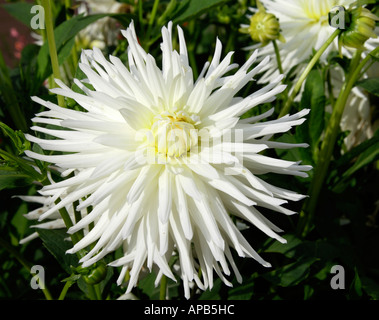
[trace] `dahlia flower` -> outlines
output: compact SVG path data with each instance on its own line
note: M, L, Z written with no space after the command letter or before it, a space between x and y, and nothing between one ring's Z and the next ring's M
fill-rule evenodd
M201 289L213 288L214 272L229 286L226 276L233 271L238 281L243 281L233 258L232 249L241 257L251 257L266 267L271 266L250 245L232 220L231 214L255 226L269 236L283 243L287 242L278 234L281 230L260 213L257 207L262 207L288 215L295 213L283 206L288 200L297 201L303 199L303 195L267 183L259 175L269 173L304 176L311 167L261 154L264 149L275 148L307 147L307 144L288 144L269 140L274 134L283 133L302 123L309 109L274 120L260 122L273 114L273 109L258 116L240 119L245 112L260 104L273 101L276 95L284 90L280 76L263 88L243 98L235 95L259 72L270 63L268 57L252 69L258 53L254 52L245 63L231 76L231 71L239 66L231 62L232 51L221 60L222 43L217 39L212 62L207 62L195 82L189 63L183 30L178 26L179 50L174 50L172 42L172 22L162 29L162 67L158 67L154 58L139 45L133 23L123 33L128 42L128 68L114 55L106 59L98 48L82 51L80 67L88 79L74 81L83 93L75 92L57 79L60 88L50 89L54 93L75 100L83 111L67 109L36 97L31 99L47 108L33 119L37 125L31 128L46 137L27 135L29 140L40 145L42 149L61 153L49 155L26 151L28 157L52 163L62 171L63 180L43 187L40 194L47 197L61 197L61 201L44 212L38 220L45 219L64 206L79 202L75 209L81 211L83 218L68 229L68 233L72 234L84 228L90 229L67 253L74 253L93 244L80 261L83 267L90 266L118 248L123 248L124 255L109 265L123 267L117 283L121 284L128 270L130 277L126 292L130 292L136 284L141 270L158 269L157 285L163 275L177 281L173 272L178 272L183 283L185 296L189 298L189 288L195 283ZM179 257L177 270L173 271L168 262L173 255Z
M296 75L300 75L305 67L305 63L311 56L314 50L318 50L332 34L336 30L329 23L329 14L337 6L342 6L347 8L356 1L352 0L309 0L305 1L301 0L261 0L262 5L266 8L267 13L272 13L279 19L281 34L285 38L285 42L277 42L280 54L283 69L286 74L293 68ZM269 82L278 76L279 72L276 61L263 68L263 75L258 82L264 83ZM339 51L338 39L336 39L327 49L321 57L321 61L325 62L328 55L333 51ZM261 49L258 57L275 56L274 47L268 45ZM348 57L352 57L351 50L342 47L342 53ZM255 44L245 48L249 50L254 50L260 47L260 44ZM369 50L373 45L366 42L365 45ZM379 40L373 40L375 44Z
M295 79L299 77L306 67L306 62L311 56L314 50L318 50L332 34L336 29L329 25L328 14L337 6L343 6L347 8L355 2L354 0L285 0L261 0L268 13L272 13L279 19L281 34L286 40L283 42L276 41L279 50L283 71L286 75L291 71L295 75ZM358 88L354 88L351 92L341 124L341 130L350 130L349 134L345 141L345 145L348 150L358 142L371 137L370 110L369 98ZM259 79L258 83L269 83L280 74L276 59L272 59L272 63L266 65L262 70L262 74ZM344 80L344 74L338 68L331 68L333 91L338 95ZM268 45L259 49L258 61L268 56L275 58L274 46ZM320 60L324 64L330 52L340 50L337 37L321 56ZM375 48L379 42L379 38L370 38L363 44L366 49L363 55ZM340 52L350 59L355 49L342 47ZM249 50L254 50L262 46L260 44L255 44L245 48ZM377 28L375 33L379 33Z

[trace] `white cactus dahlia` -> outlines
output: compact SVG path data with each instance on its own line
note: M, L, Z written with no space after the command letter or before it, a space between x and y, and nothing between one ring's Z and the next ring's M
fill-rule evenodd
M276 133L282 133L303 122L308 110L267 122L258 122L272 114L273 110L256 117L241 120L240 116L257 105L272 101L284 88L280 83L281 77L245 98L235 96L268 62L267 58L250 71L258 53L253 54L234 75L225 75L238 66L231 63L232 52L221 61L221 43L217 40L215 52L211 63L207 63L195 83L189 64L183 31L178 27L180 51L174 51L172 45L172 23L162 29L162 70L157 66L153 57L145 52L138 42L133 23L123 34L129 42L128 57L128 68L116 57L110 56L108 61L98 49L83 51L80 67L87 77L86 81L74 80L84 93L76 93L58 80L59 88L51 89L53 93L74 99L85 111L70 110L33 96L33 100L48 108L32 120L38 124L31 129L57 139L45 139L27 135L30 141L38 144L45 150L60 151L57 155L44 155L29 151L27 155L32 158L50 162L63 171L63 180L44 187L40 194L50 197L63 196L61 201L41 215L40 220L47 218L60 208L78 201L83 218L67 231L72 234L93 223L93 227L68 253L74 253L94 243L93 247L81 260L85 268L122 246L125 255L109 265L122 267L119 283L123 281L126 270L131 271L127 292L131 291L136 284L141 268L158 266L157 284L163 275L176 279L168 263L175 251L179 257L179 272L188 298L190 285L195 282L202 289L212 288L214 270L227 285L230 265L238 280L242 280L233 259L230 248L234 248L240 257L252 257L265 266L269 266L248 243L231 219L232 214L251 223L271 237L286 242L276 232L282 231L263 216L255 206L260 206L286 214L295 213L281 206L289 200L300 201L304 196L266 183L258 175L270 172L281 174L305 176L311 167L258 154L268 148L307 147L303 144L291 145L268 140Z

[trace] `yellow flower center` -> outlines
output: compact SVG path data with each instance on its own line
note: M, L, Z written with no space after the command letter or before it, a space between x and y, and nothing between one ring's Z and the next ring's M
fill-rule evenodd
M166 111L156 116L155 115L151 129L154 136L155 151L159 156L176 157L181 157L186 154L190 149L198 144L198 133L195 124L198 120L196 116L190 116L183 111L175 112L170 112Z

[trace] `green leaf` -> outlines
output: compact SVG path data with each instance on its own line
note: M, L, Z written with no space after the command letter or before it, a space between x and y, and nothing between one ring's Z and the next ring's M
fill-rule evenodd
M308 285L305 285L304 288L304 300L308 300L311 299L311 298L315 291L314 288Z
M370 140L366 142L365 146L369 146L364 150L362 152L358 158L352 166L343 174L343 178L350 176L357 171L362 168L375 161L379 159L379 130L377 130L374 137L370 139Z
M311 256L307 258L303 258L295 262L288 264L269 273L263 274L263 277L267 280L277 285L285 287L294 286L298 284L302 281L308 277L310 270L311 265L319 259Z
M217 6L224 4L228 0L184 0L178 8L173 14L173 18L172 19L175 24L182 22L188 21L209 10Z
M374 4L378 2L377 0L357 0L356 3L356 5L357 7L362 6L369 4Z
M84 15L79 15L67 20L58 26L54 29L54 34L58 56L58 61L61 65L71 53L72 48L75 42L75 36L83 29L100 19L108 16L120 19L124 18L124 16L117 14L93 14L95 15L82 16ZM49 55L48 43L46 41L42 46L38 56L38 76L40 81L44 81L52 72L50 60Z
M372 138L361 143L357 146L350 150L342 156L334 163L334 167L331 173L330 178L333 184L333 191L339 193L343 192L350 184L352 178L354 178L353 174L374 161L378 158L379 138L379 130L377 130Z
M0 128L3 132L4 134L10 138L17 150L19 155L21 155L25 150L29 150L30 148L30 143L25 137L22 131L19 130L15 131L8 126L4 123L0 121Z
M377 96L379 96L379 78L368 78L357 82L356 85L368 91L368 92Z
M159 298L159 294L160 288L155 286L155 282L156 276L155 272L151 272L145 277L139 281L139 285L138 286L142 291L145 294L152 300L158 300Z
M289 258L293 258L296 257L296 251L303 242L298 238L294 235L290 234L283 236L287 241L286 245L278 242L279 241L273 240L267 240L271 243L268 248L264 249L265 252L280 253Z
M68 277L62 280L62 282L67 282L69 281L73 283L79 280L81 276L80 274L73 274Z
M307 123L308 123L308 129L310 141L310 145L313 151L318 150L318 144L320 140L322 133L324 129L324 120L326 99L325 94L324 81L320 71L318 70L312 70L309 74L305 84L304 90L301 101L300 105L301 109L307 108L311 109Z
M1 169L7 171L5 172L11 173L8 171L13 171L14 175L17 171L19 174L23 174L35 180L41 181L39 180L43 178L42 177L41 174L37 172L37 170L33 167L33 163L21 157L17 156L14 155L1 149L0 150L0 157L4 159L5 161L5 165L4 163ZM4 173L5 176L8 173Z
M29 222L24 216L27 212L27 204L23 201L20 206L16 212L15 212L11 221L11 224L15 227L20 238L29 230L28 225L29 227Z
M362 283L359 276L358 272L356 268L354 268L355 270L355 275L351 285L351 290L355 292L359 297L361 297L363 293L362 292Z
M377 283L372 279L368 277L363 276L362 278L361 276L361 282L363 290L373 299L375 300L379 300L379 284Z
M16 2L12 3L7 3L2 5L2 6L8 13L21 22L28 26L30 26L30 22L33 16L32 12L31 14L31 9L34 5L33 3L21 2Z
M254 286L258 273L254 273L250 278L251 279L245 279L242 284L234 287L229 290L228 295L228 300L250 300L254 292L253 290Z
M70 238L66 231L66 229L53 229L49 230L45 229L37 229L39 235L42 240L44 245L48 250L55 258L61 266L67 273L71 274L72 272L71 266L78 266L78 261L77 256L73 254L67 254L66 251L72 248L72 242L65 239Z
M7 189L15 188L23 186L30 185L33 181L33 180L30 176L19 170L15 168L5 166L1 166L0 169L0 190Z
M214 284L211 290L209 290L209 289L205 291L200 295L199 300L220 300L221 298L219 294L222 284L221 279L219 278L214 281Z

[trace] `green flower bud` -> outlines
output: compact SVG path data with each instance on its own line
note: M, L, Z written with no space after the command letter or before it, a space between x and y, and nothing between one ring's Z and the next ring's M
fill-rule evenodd
M350 19L350 23L347 27L341 34L339 38L339 43L344 46L359 49L364 49L364 43L370 38L378 38L374 31L376 26L376 22L379 18L367 9L362 7L358 7L351 10L349 10Z
M261 42L263 47L273 40L279 40L285 42L284 38L280 33L280 26L279 21L275 15L270 13L267 13L263 6L258 2L258 7L259 11L253 15L250 19L250 23L249 27L244 28L240 28L240 32L250 34L253 41L257 42Z
M93 285L99 283L103 280L105 279L107 273L107 269L106 265L102 262L98 262L100 263L97 263L90 269L86 275L83 275L83 278L87 284Z

